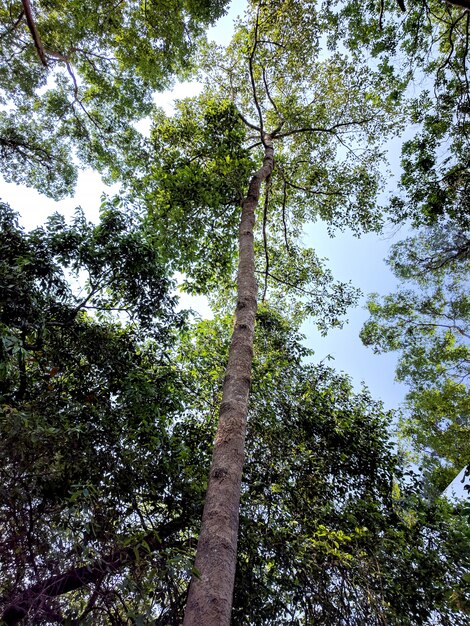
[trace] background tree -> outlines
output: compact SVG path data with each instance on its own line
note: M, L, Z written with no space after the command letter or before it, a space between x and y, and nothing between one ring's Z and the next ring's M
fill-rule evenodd
M398 349L403 353L397 371L397 378L410 383L411 389L407 397L408 416L402 425L404 433L412 439L423 459L435 489L443 490L469 460L466 443L469 414L466 362L468 358L468 316L466 300L468 277L469 179L469 122L470 102L468 49L470 16L466 2L420 2L366 4L353 1L326 3L326 14L337 26L338 39L346 44L353 53L367 45L375 59L391 72L400 72L404 83L412 86L416 95L407 104L408 120L415 134L402 145L402 173L398 187L393 193L387 212L391 221L397 224L407 223L422 229L417 234L393 249L389 262L395 274L412 286L385 298L381 305L375 297L368 305L372 316L362 332L363 340L378 350Z
M415 125L415 136L404 143L402 151L403 172L399 189L401 193L393 198L390 207L390 218L397 223L409 218L415 225L429 225L449 218L460 224L463 230L468 229L469 137L470 94L469 85L469 59L470 15L466 1L444 2L437 0L414 0L407 2L384 1L377 4L346 0L345 2L327 1L324 6L324 17L336 26L336 36L329 41L334 46L339 40L354 53L367 47L385 71L398 74L405 85L413 85L416 96L409 99L409 123Z
M470 451L468 447L470 419L470 400L468 384L470 354L469 350L470 328L468 289L469 257L469 240L458 227L446 226L435 226L394 246L389 259L389 264L404 286L396 292L386 297L381 302L376 296L368 304L371 317L364 327L361 335L365 345L372 345L376 351L398 350L401 354L397 370L397 379L407 383L411 389L406 398L407 415L401 425L402 433L411 438L414 448L420 455L435 489L442 492L468 462Z
M94 623L96 606L96 621L130 613L123 620L137 618L139 606L132 593L120 607L121 569L134 565L129 579L138 585L140 555L164 548L169 535L178 536L181 508L187 516L194 506L198 512L198 499L189 495L195 484L172 472L188 449L190 438L182 438L178 424L168 427L181 405L175 383L175 372L168 360L173 332L181 327L185 316L174 312L175 298L168 293L173 285L164 266L135 217L107 201L102 206L102 222L95 227L87 223L80 210L69 227L59 215L52 216L45 227L26 234L17 227L16 218L6 205L1 205L1 368L2 444L0 526L3 618L7 624L60 622L63 614L79 623ZM157 557L148 566L164 578L172 557ZM167 611L172 602L166 589L144 605L147 612L155 601ZM66 591L80 590L84 584L93 586L63 602L54 599ZM88 287L74 290L71 284L84 281L85 273ZM122 322L110 315L118 309Z

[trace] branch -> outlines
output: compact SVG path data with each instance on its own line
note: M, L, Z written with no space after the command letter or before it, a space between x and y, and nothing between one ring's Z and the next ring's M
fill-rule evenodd
M458 24L463 18L465 15L465 11L453 22L449 24L450 27L448 33L448 39L447 43L450 45L450 50L447 57L439 67L436 72L436 76L437 74L438 78L443 71L448 65L454 52L455 47L454 44L453 33Z
M324 132L334 134L337 129L344 127L364 124L373 120L375 118L371 117L358 121L344 122L340 122L328 128L322 127L305 127L289 131L275 135L275 139L279 139L287 137L292 135L301 133L306 132Z
M287 231L286 214L287 191L287 184L284 178L283 183L283 189L282 212L282 219L283 223L284 237L286 248L287 253L290 255L290 249L288 241Z
M277 282L297 290L305 294L310 296L315 297L318 295L314 293L285 280L278 277L269 272L268 271L268 276ZM257 270L256 269L256 273L261 273L261 271Z
M455 324L443 324L435 322L417 322L409 318L404 318L398 315L397 319L402 322L408 325L408 331L413 328L416 327L441 328L445 328L449 330L455 330L463 336L468 339L470 339L470 335L463 330Z
M66 324L68 324L72 322L82 308L98 308L96 307L88 307L86 306L88 303L103 287L104 280L111 274L112 270L109 269L101 276L97 284L93 285L90 279L90 293L81 301L75 306L69 314L67 319Z
M77 621L79 624L83 622L85 618L93 609L95 605L100 593L103 580L105 576L104 574L99 577L95 584L95 588L87 604L82 613L79 617Z
M90 564L72 568L65 572L51 577L26 589L5 608L1 617L6 626L16 626L38 602L43 602L45 598L54 598L78 589L93 583L99 583L103 577L109 574L118 572L122 567L148 555L149 551L154 552L161 546L163 542L172 532L180 527L179 519L169 522L159 530L159 534L152 532L145 535L140 541L138 545L133 544L125 548L116 550Z
M74 88L74 102L76 102L94 126L100 131L102 131L102 125L94 119L83 104L79 97L79 90L78 83L71 64L70 58L60 53L46 49L44 49L46 54L64 63L69 74L73 82ZM73 108L73 103L72 104L72 110ZM73 49L76 51L77 49Z
M273 40L268 40L258 39L258 43L262 44L273 45L278 47L284 50L286 50L286 46L278 42L272 41Z
M314 190L310 188L300 186L293 183L286 178L284 178L285 184L297 190L314 195L338 196L347 197L347 194L339 191L330 191Z
M255 28L254 33L254 41L252 50L249 59L249 68L250 78L255 106L257 110L260 124L260 131L262 140L264 145L264 138L263 121L261 109L258 100L256 90L256 86L254 78L253 69L253 61L258 41L258 34L259 18L260 6L259 4L257 12Z
M469 39L470 13L470 9L467 13L466 23L465 36L465 41L464 52L462 60L465 79L467 95L469 94L470 90L469 85L469 81L467 71L467 61L469 46Z
M271 96L268 85L265 67L263 65L262 70L262 75L267 97L269 101L273 107L276 113L281 119L282 121L282 116L279 112L277 107Z
M0 35L0 39L2 39L9 34L14 32L18 27L21 22L24 15L24 11L22 10L19 15L19 16L13 24L12 26L2 33ZM11 9L10 11L10 16L11 14Z
M242 121L250 128L260 133L262 132L261 128L255 125L250 122L238 111L238 114Z
M47 68L48 66L46 55L39 33L36 26L32 12L32 8L29 0L22 0L22 3L27 24L34 42L37 52L43 66Z
M266 226L267 222L267 217L271 184L271 175L266 180L266 187L264 203L263 218L262 227L263 239L263 243L265 255L265 273L264 288L262 298L262 302L264 302L266 297L267 289L268 285L269 265L269 258L267 242Z
M462 8L466 10L466 11L470 11L470 1L468 0L446 0L446 3L456 7Z

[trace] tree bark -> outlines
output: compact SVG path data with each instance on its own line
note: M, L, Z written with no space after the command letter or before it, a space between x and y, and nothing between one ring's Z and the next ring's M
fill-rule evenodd
M237 284L237 302L234 325L224 383L217 430L195 562L195 572L191 581L183 626L229 626L230 622L236 564L239 515L240 492L244 458L244 449L253 353L254 330L257 307L257 285L255 275L253 230L255 222L255 213L259 200L261 185L272 172L274 164L272 137L265 134L264 139L265 152L263 164L251 179L247 195L242 202L242 211L239 232L239 258Z
M48 67L45 51L33 16L31 5L29 0L22 0L22 3L27 24L34 42L38 56L40 60L44 67Z

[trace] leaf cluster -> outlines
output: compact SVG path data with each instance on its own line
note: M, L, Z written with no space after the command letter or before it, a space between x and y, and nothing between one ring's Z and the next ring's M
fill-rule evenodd
M65 4L54 1L23 2L4 0L0 5L0 21L2 28L0 35L0 103L7 108L0 117L0 167L12 181L35 186L51 197L58 198L72 191L75 182L77 165L72 156L79 156L81 162L105 171L112 166L117 154L128 146L130 140L137 141L132 123L148 115L153 108L152 92L168 87L174 75L187 73L193 52L206 27L224 13L226 2L219 0L183 0L135 2L114 2L105 6L96 0L74 1Z
M431 482L440 493L468 462L470 451L468 447L469 435L470 398L468 386L470 355L470 305L468 295L468 238L454 225L443 226L435 226L395 245L389 259L393 271L401 280L403 286L395 293L380 299L374 295L368 304L370 316L361 333L362 341L378 352L394 350L400 353L396 374L398 380L406 382L410 388L406 401L407 411L400 427L405 436L411 438L414 448L422 455Z

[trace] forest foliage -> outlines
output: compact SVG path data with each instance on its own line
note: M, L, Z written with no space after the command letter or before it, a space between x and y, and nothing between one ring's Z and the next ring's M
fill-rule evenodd
M464 625L469 616L469 508L441 497L444 488L468 462L469 396L469 127L468 49L470 12L465 0L452 4L435 0L400 2L271 0L250 3L226 49L205 42L205 29L226 11L225 2L192 0L102 3L4 0L0 6L0 166L5 179L33 186L54 199L72 192L79 167L90 166L121 187L117 197L103 198L98 225L91 224L79 208L70 224L54 213L42 227L26 233L6 202L0 203L0 431L0 611L4 624L181 624L194 561L232 332L240 210L253 172L261 166L268 136L274 151L274 168L262 189L253 239L258 295L232 624L410 624ZM362 339L377 351L399 351L397 377L410 387L399 427L422 469L420 473L392 437L397 419L365 390L355 392L348 377L316 361L302 343L301 323L312 316L322 333L342 325L345 311L358 300L354 286L336 281L326 265L302 240L306 223L325 220L330 231L379 232L386 222L414 228L410 236L392 247L388 263L403 285L395 294L371 297ZM197 70L205 86L200 97L181 100L170 118L153 104L152 93ZM406 128L415 134L403 143L401 181L386 202L377 199L385 184L386 141ZM185 291L209 296L215 318L205 321L177 307L175 272L182 272ZM139 134L136 121L150 118L150 136Z

